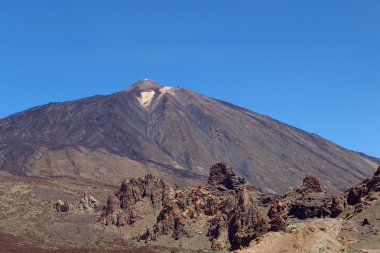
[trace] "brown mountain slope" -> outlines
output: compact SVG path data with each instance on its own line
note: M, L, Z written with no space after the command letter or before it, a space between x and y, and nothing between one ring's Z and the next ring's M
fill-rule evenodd
M163 174L179 183L188 184L184 179L198 180L207 174L207 168L216 162L224 162L230 164L252 184L272 192L285 192L293 185L298 185L306 174L311 174L319 177L327 189L331 191L341 190L372 174L379 160L340 147L322 138L251 111L180 88L163 87L149 80L142 80L120 92L105 96L96 96L75 101L60 103L52 103L9 116L0 120L0 168L14 174L44 177L60 176L106 180L113 183L130 174L139 175L145 174L147 170Z

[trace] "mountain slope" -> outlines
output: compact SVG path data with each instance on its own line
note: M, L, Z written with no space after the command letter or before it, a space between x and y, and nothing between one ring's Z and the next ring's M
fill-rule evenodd
M379 160L340 147L322 138L264 116L230 104L200 95L188 90L161 86L149 80L141 80L123 91L105 96L96 96L75 101L60 103L52 103L15 114L0 120L0 168L19 175L80 177L118 182L120 178L131 174L142 175L148 170L163 174L168 178L185 184L208 173L208 168L216 162L225 162L231 165L252 184L272 192L285 192L293 185L298 185L306 174L312 174L318 176L329 191L341 190L372 174ZM129 160L125 163L115 164L115 159Z

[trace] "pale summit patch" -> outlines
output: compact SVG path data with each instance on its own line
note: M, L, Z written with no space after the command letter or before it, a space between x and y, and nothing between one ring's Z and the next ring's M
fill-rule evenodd
M172 87L167 86L160 88L160 92L162 95L166 93L174 94L174 88Z
M156 90L145 90L140 92L140 96L138 97L137 98L141 105L145 108L146 108L151 105L156 94L157 93L158 93L155 100L157 100L161 98L164 94L170 94L174 95L174 92L175 88L166 86L167 87L162 87L155 91Z
M149 91L144 91L140 93L140 97L137 97L137 98L142 106L146 108L147 107L150 105L155 94L155 91L151 90L147 90Z

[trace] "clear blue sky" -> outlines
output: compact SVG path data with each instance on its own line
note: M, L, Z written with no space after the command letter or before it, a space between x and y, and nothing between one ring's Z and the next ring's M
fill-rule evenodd
M150 78L163 85L184 87L209 96L231 102L325 137L345 147L380 157L380 0L374 0L264 0L260 1L248 0L193 0L189 1L171 0L131 1L61 0L0 0L0 117L49 102L70 100L97 94L108 94L121 90L138 79Z

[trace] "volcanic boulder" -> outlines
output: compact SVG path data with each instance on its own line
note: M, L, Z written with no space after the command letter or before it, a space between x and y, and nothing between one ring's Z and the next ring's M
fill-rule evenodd
M59 212L69 212L72 208L68 202L60 200L58 200L54 205L54 209L58 211Z
M304 179L303 180L303 184L301 187L297 188L297 191L301 193L322 193L323 191L319 180L317 177L310 175L306 175Z
M345 196L334 196L333 198L332 196L332 201L330 211L331 211L331 215L329 215L333 218L335 218L346 209L347 205L347 200Z
M217 163L210 168L210 173L208 181L208 183L215 186L219 185L223 185L225 187L230 190L233 190L238 188L245 184L245 179L240 177L237 177L233 171L231 167L227 167L224 163Z
M287 222L289 210L289 206L285 199L283 198L277 198L273 203L268 213L268 216L270 220L270 230L275 231L285 231L287 226Z

